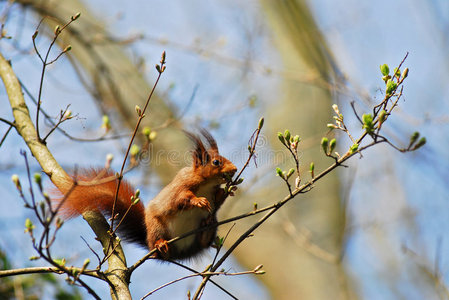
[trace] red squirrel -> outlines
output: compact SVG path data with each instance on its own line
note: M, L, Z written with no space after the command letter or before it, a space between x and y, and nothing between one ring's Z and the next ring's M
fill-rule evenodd
M224 157L220 156L216 142L209 132L203 129L201 132L209 146L208 150L204 145L200 137L186 132L195 145L192 166L181 169L170 183L162 189L158 195L149 203L146 210L141 201L134 205L131 198L135 190L127 181L122 180L115 208L117 224L131 205L130 210L117 230L121 238L145 246L150 250L157 249L154 257L161 259L185 259L193 256L211 245L216 235L216 227L189 236L167 245L168 240L194 230L217 222L216 213L225 200L226 195L220 185L230 180L237 170L233 163ZM113 179L113 172L109 170L82 169L76 177L78 181L99 182L92 185L78 185L69 192L72 183L67 183L61 188L61 192L66 195L59 213L66 217L73 217L92 210L98 210L107 215L111 215L117 184L117 179L108 180L104 183L100 180L108 177Z

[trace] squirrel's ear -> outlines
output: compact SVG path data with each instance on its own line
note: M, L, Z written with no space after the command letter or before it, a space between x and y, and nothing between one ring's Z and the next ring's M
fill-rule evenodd
M203 136L204 136L208 143L210 147L210 149L214 150L218 152L218 147L216 141L213 137L206 129L202 128L201 127L200 131Z
M205 165L209 162L210 158L210 157L201 140L199 137L189 132L185 131L184 131L187 136L191 139L195 146L195 148L193 152L193 159L195 166L204 165Z

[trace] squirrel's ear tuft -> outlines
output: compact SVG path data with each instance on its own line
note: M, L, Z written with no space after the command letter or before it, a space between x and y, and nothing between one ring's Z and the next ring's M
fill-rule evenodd
M218 151L218 147L216 141L213 137L206 129L202 128L201 127L200 131L203 136L204 136L208 143L210 147L210 149Z
M203 143L199 137L187 131L184 131L184 132L194 144L195 148L193 152L193 159L195 166L204 165L205 165L209 162L210 158L210 157Z

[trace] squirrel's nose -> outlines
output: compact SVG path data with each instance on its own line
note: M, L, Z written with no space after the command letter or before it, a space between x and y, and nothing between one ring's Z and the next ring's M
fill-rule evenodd
M226 173L230 175L231 177L236 173L237 169L235 165L232 164L227 166L226 165L225 169L221 170L224 172L222 173Z

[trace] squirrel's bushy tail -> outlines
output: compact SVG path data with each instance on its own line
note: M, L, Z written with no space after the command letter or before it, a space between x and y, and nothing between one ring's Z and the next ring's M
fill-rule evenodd
M101 212L106 216L110 217L112 212L118 181L112 171L103 169L96 169L95 168L78 170L77 174L73 176L73 181L58 182L57 187L62 194L55 202L56 207L61 204L58 214L66 218L70 218L75 217L89 211L97 210ZM124 240L138 243L146 247L145 209L141 201L133 205L131 199L135 191L131 185L126 181L122 179L114 211L116 217L114 224L116 227L129 208L129 211L117 230L120 237ZM80 183L74 186L74 182Z

